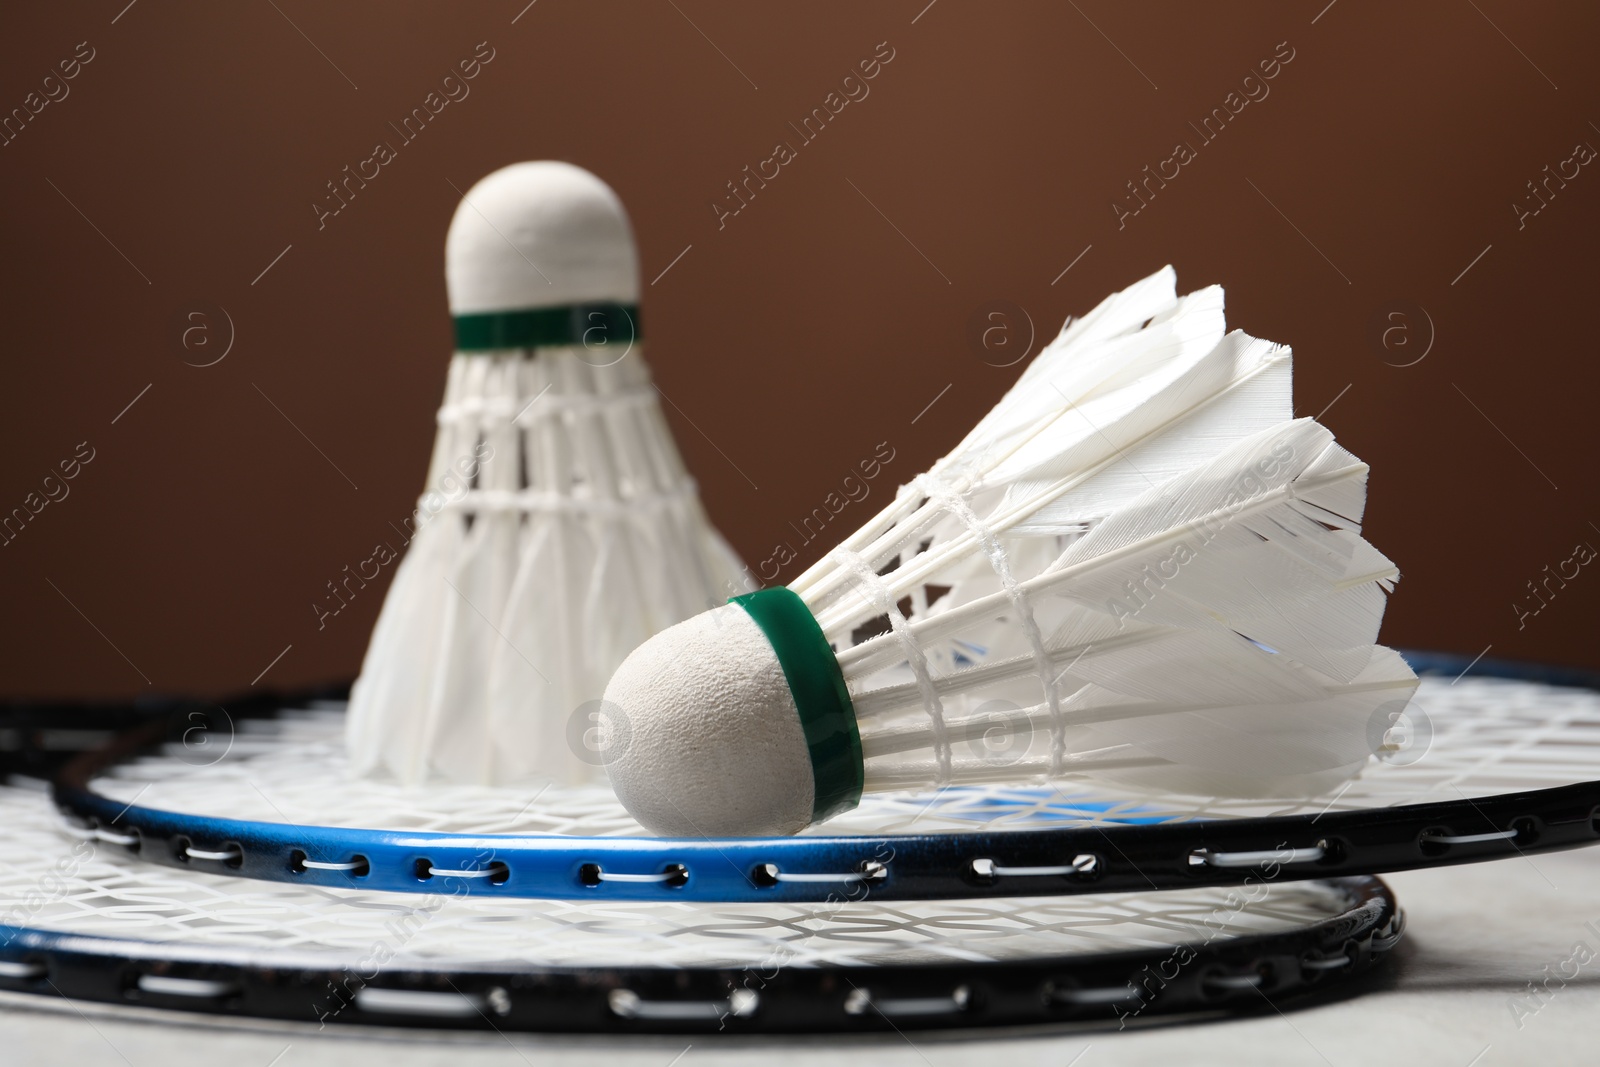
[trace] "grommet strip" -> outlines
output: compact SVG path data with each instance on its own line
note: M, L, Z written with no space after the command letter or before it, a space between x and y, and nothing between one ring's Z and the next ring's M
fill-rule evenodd
M649 883L666 882L678 876L673 872L663 872L650 874L628 873L609 873L600 868L595 874L596 879L603 882L607 881L622 883Z
M963 985L955 988L948 997L910 997L876 998L869 989L857 987L848 995L844 1004L844 1011L850 1015L863 1015L869 1010L874 1010L886 1017L924 1016L959 1013L967 1009L972 999L969 986Z
M856 871L835 873L831 872L785 872L775 863L758 863L751 868L749 878L755 886L762 889L770 889L782 883L803 884L850 884L863 883L876 886L886 880L888 873L888 864L880 861L863 861Z
M184 852L187 857L194 860L221 862L230 862L242 860L243 856L242 849L236 848L230 848L222 850L204 850L191 847L185 847Z
M130 846L140 843L140 838L136 832L124 834L99 826L79 826L67 821L64 825L67 832L82 839L99 841L122 846Z
M491 878L504 872L500 868L473 869L459 869L439 868L429 865L426 870L429 877ZM313 866L309 861L303 864L308 867ZM339 869L346 869L341 866Z
M1140 991L1130 983L1119 987L1101 987L1058 989L1051 991L1051 999L1059 1003L1084 1007L1110 1005L1140 999Z
M1420 840L1434 844L1449 845L1459 845L1480 843L1499 840L1510 840L1518 836L1519 831L1515 829L1469 835L1448 835L1426 834L1422 835Z
M1261 866L1275 864L1316 862L1324 858L1327 850L1319 845L1306 848L1229 852L1215 852L1204 849L1192 850L1189 854L1190 866L1209 866L1219 868L1231 868Z
M689 868L680 863L670 863L660 872L635 873L607 872L599 863L583 863L578 870L578 879L581 884L592 889L606 882L629 884L658 884L677 892L689 882Z
M806 883L848 883L868 879L868 875L857 872L839 874L825 873L784 873L780 871L772 876L775 882Z
M484 997L456 992L399 989L365 986L355 991L354 1002L358 1010L372 1014L416 1015L438 1018L472 1018L480 1015L485 1005Z
M631 990L619 987L608 994L608 1006L613 1013L624 1019L653 1020L676 1020L721 1019L729 1016L748 1017L754 1014L761 1004L759 994L750 989L734 989L726 1000L677 1001L673 1000L646 1000Z
M1099 873L1100 865L1099 857L1085 852L1074 857L1071 863L1062 865L1034 866L1007 866L996 864L992 859L982 858L971 861L970 868L975 877L986 880L1008 877L1048 877L1075 876L1092 877Z
M142 992L168 996L176 996L200 999L214 999L236 994L239 990L236 984L228 982L149 974L145 974L138 977L137 988Z
M1312 970L1330 970L1339 969L1351 965L1352 959L1347 954L1327 957L1311 959L1304 959L1300 962L1302 967Z

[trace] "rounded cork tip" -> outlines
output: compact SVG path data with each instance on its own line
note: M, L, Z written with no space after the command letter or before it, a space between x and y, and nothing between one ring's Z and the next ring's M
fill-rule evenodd
M446 280L451 312L455 315L540 308L599 302L634 304L638 299L638 257L630 225L620 199L605 182L581 167L557 160L515 163L485 176L466 193L452 220L446 242Z
M664 630L633 651L615 673L604 694L612 733L605 759L614 790L631 815L650 831L663 836L698 837L792 834L810 824L815 787L808 746L785 675L765 634L740 606L725 605Z

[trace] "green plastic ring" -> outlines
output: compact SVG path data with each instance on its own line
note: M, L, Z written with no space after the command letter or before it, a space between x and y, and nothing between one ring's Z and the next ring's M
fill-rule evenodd
M855 713L837 659L817 621L799 596L787 588L780 586L731 598L756 622L771 643L795 703L809 751L814 781L813 823L852 809L859 803L864 783L863 755Z
M591 348L616 345L625 347L640 337L638 306L605 301L561 306L456 315L453 320L458 351L487 351L536 347L581 345Z

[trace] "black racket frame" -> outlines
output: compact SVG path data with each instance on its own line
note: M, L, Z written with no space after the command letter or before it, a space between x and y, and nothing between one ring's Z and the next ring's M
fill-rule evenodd
M173 944L0 927L0 990L59 996L81 1001L291 1021L319 1026L348 1024L498 1031L686 1033L857 1032L1085 1022L1124 1025L1153 1016L1279 1008L1288 997L1339 987L1377 962L1402 938L1404 919L1388 887L1374 877L1329 880L1343 910L1298 928L1236 936L1219 932L1206 940L1140 950L969 963L892 962L868 965L786 966L772 961L749 967L501 967L380 964L178 943Z

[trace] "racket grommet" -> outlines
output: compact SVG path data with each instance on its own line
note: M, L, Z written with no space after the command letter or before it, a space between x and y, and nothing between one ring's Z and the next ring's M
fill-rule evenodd
M1361 959L1361 947L1356 941L1347 940L1336 950L1310 949L1300 955L1300 965L1304 980L1313 982L1317 981L1330 972L1343 971L1356 965Z
M354 877L365 877L370 873L371 869L370 860L364 855L356 854L351 856L351 861L354 865L348 873Z
M1236 970L1228 970L1221 967L1215 967L1201 974L1198 983L1202 999L1216 1000L1248 991L1264 991L1271 988L1273 972L1270 962L1260 961L1252 965Z
M192 840L185 836L180 836L170 840L176 858L182 862L197 861L222 864L230 869L238 869L242 867L244 855L242 846L236 841L225 842L217 849L196 848Z
M503 1017L509 1015L512 1009L512 1001L509 993L503 986L495 986L487 990L485 997L486 1004L495 1014Z
M1084 986L1072 979L1052 980L1046 982L1040 991L1048 1007L1094 1014L1112 1011L1120 1004L1141 1003L1145 1000L1144 990L1130 979L1120 986Z
M503 885L509 880L511 873L509 866L502 861L492 861L484 868L490 872L486 880L492 885Z
M585 863L578 868L578 880L582 885L593 888L599 887L603 880L601 867L594 863Z
M1448 839L1453 836L1451 831L1448 827L1434 826L1423 829L1418 835L1417 840L1418 847L1422 855L1429 857L1439 857L1445 855L1450 849L1451 845Z
M413 872L417 880L425 882L430 880L433 876L433 865L430 859L423 857L414 861L413 868Z
M16 983L27 983L33 986L43 986L49 978L49 968L47 962L31 957L25 957L18 960L0 959L0 979Z
M968 872L970 880L980 885L991 886L997 883L998 879L996 865L993 859L987 858L977 858L970 861L968 868Z
M750 873L750 880L757 888L771 888L778 885L780 871L776 864L770 863L763 863L755 866Z
M885 863L875 860L867 860L860 863L857 868L861 881L871 885L881 883L887 877L888 867Z
M1070 864L1074 872L1072 877L1084 881L1094 881L1099 879L1104 871L1104 864L1100 856L1092 853L1083 853L1074 856Z
M304 862L307 858L307 854L303 850L295 849L290 852L289 857L288 868L290 872L297 875L304 874L307 869Z
M760 1007L760 996L755 990L744 988L731 990L727 1003L727 1013L734 1018L747 1018L754 1015Z
M1521 816L1512 820L1508 828L1516 834L1513 840L1519 849L1524 848L1538 841L1541 834L1541 827L1540 820L1532 816Z
M1370 951L1375 954L1390 951L1402 938L1405 931L1405 912L1397 910L1385 925L1371 935L1369 943Z
M1348 860L1349 852L1348 845L1343 839L1332 837L1320 838L1313 846L1321 850L1322 855L1316 862L1320 865L1326 867L1334 867L1341 866Z
M666 877L662 883L671 888L680 888L686 885L689 879L689 872L687 867L680 863L673 863L668 865L662 870Z

